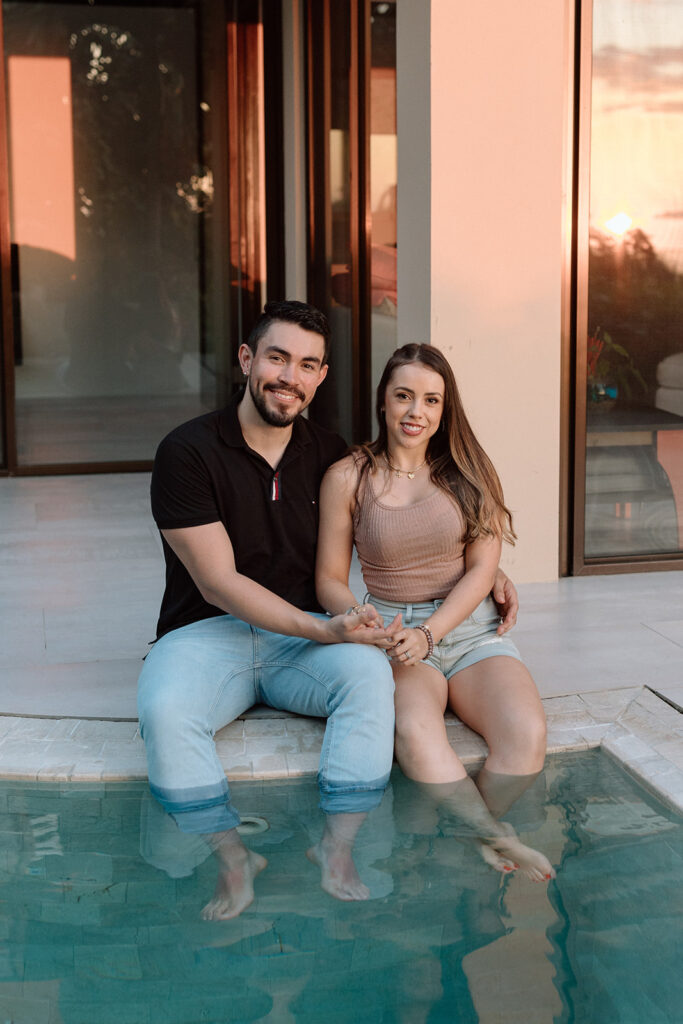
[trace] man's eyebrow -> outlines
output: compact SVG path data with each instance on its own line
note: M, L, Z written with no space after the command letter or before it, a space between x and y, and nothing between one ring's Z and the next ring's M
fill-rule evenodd
M288 359L292 359L292 354L287 350L274 345L268 345L265 350L268 353L278 354ZM321 358L313 355L302 357L302 362L313 362L321 366L322 361Z

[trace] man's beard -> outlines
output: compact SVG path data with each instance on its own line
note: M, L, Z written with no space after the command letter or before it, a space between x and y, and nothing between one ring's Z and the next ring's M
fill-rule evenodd
M296 411L290 411L276 412L267 406L264 392L257 391L250 376L248 380L249 390L253 403L261 417L268 425L275 427L286 427L290 425L299 413L300 409ZM292 393L292 389L286 388L278 389ZM302 397L298 391L294 392L298 397Z

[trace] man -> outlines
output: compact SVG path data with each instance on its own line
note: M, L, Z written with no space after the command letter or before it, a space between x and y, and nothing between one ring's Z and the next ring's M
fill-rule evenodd
M215 896L203 911L206 918L235 918L253 899L253 879L266 865L264 858L245 847L236 829L239 821L213 741L213 734L256 702L327 719L318 778L325 823L322 840L307 853L320 868L322 888L343 900L368 898L352 859L353 841L367 812L379 804L391 770L393 743L393 680L389 662L376 644L390 644L391 625L380 629L374 610L366 606L331 618L323 614L315 598L314 579L318 490L324 471L346 450L343 440L300 417L327 374L328 323L322 313L301 302L270 302L238 354L247 388L223 410L190 421L166 436L157 453L152 480L152 510L163 539L167 578L155 645L146 660L139 682L139 713L152 793L184 832L202 833L216 852L221 866Z

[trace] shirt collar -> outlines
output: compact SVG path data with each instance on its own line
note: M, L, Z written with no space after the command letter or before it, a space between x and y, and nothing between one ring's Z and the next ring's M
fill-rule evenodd
M231 447L239 447L249 450L243 435L238 417L237 409L244 393L244 387L231 398L228 404L221 412L219 422L219 433L224 443ZM311 443L311 431L307 420L301 416L296 416L290 441L285 451L285 456Z

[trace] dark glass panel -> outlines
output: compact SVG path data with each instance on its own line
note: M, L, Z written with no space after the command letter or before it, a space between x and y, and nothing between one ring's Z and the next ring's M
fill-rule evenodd
M678 0L595 0L593 11L593 67L591 125L590 241L588 298L585 557L674 553L683 549L683 42L683 8Z

